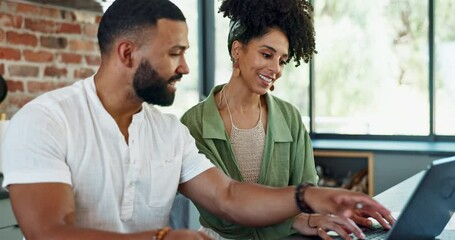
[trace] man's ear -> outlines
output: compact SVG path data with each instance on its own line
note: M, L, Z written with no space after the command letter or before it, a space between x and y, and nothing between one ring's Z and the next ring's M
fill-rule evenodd
M132 42L127 40L122 40L124 41L120 41L116 46L116 53L121 63L126 67L131 68L133 65L133 54L134 46L135 46Z

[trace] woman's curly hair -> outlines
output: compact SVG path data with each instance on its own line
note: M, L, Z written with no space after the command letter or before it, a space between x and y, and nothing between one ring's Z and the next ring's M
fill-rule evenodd
M218 12L223 13L223 17L229 17L232 23L240 22L240 25L246 29L234 38L245 45L251 40L262 36L268 32L272 28L277 28L284 32L288 38L289 44L289 57L287 63L292 59L296 62L296 66L300 66L300 60L303 59L307 64L315 52L315 33L313 23L313 8L310 3L305 0L223 0ZM232 46L228 46L229 52ZM232 41L227 44L232 45Z

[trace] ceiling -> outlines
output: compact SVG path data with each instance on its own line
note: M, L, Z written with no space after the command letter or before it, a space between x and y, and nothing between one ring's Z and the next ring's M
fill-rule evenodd
M26 1L57 6L68 8L98 12L103 12L103 9L105 9L115 0L26 0Z

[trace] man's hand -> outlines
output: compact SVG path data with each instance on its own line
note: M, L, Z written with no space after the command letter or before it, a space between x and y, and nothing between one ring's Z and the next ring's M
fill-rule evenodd
M361 193L338 188L326 188L310 187L306 190L304 198L307 204L316 212L321 213L334 214L345 217L349 217L354 216L355 220L357 216L353 214L367 213L372 217L378 220L383 226L392 225L394 221L389 210L388 210L369 196L365 194ZM359 210L362 212L355 212Z
M172 230L165 236L165 240L179 240L183 239L188 240L210 240L213 239L206 234L202 232L200 232L189 230Z

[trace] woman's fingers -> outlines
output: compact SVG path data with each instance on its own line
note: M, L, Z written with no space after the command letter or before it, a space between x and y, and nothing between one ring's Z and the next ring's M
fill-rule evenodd
M332 239L328 234L323 228L319 227L317 230L317 234L321 239L326 240L332 240Z
M370 227L372 227L373 222L369 219L367 218L371 215L370 214L366 214L362 211L363 212L357 211L355 211L351 217L352 220L357 224L361 226Z
M362 230L351 220L352 219L335 216L332 215L332 220L334 224L331 225L330 228L331 229L338 233L339 235L345 239L351 239L351 238L348 233L352 233L357 237L364 240L365 236Z
M377 220L381 226L388 230L391 229L391 225L395 222L394 221L389 214L387 221L384 218L381 214L377 212L373 212L371 215L371 217Z

